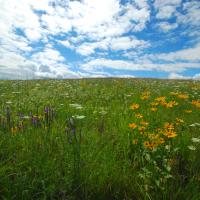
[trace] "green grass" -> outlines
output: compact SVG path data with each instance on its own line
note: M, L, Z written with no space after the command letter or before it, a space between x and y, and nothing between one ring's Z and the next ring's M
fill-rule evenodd
M0 199L88 199L126 199L165 200L174 199L198 200L200 196L200 161L199 157L200 151L200 125L193 123L200 123L200 107L191 104L192 100L200 101L200 82L144 79L83 79L81 80L46 80L24 81L0 81ZM159 103L157 112L150 111L150 103L160 96L166 96L166 102L175 100L179 104L169 109ZM165 142L151 149L144 147L143 142L150 141L146 133L162 135ZM157 132L157 127L162 129L166 122L174 125L177 136L170 138ZM138 128L142 119L137 119L134 113L140 113L149 124L145 134L141 134ZM181 99L169 93L176 92L180 94L187 94L189 98ZM142 100L140 95L149 90L150 94L147 100ZM140 104L139 110L131 110L130 106L134 103ZM176 118L184 119L184 123L176 125ZM137 128L133 129L129 127L129 123L137 123ZM192 110L192 113L185 113L184 110ZM133 140L137 140L137 144L133 144Z

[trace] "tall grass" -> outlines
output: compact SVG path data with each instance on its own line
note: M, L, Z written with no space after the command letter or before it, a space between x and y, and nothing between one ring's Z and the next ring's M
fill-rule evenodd
M199 157L200 149L200 109L198 103L200 99L200 82L140 79L83 79L81 80L48 80L22 81L0 81L0 199L139 199L189 199L198 200L200 196L200 161ZM156 98L166 96L166 101L154 106L150 105ZM169 136L168 128L164 128L166 123L173 124L174 135ZM159 135L164 141L160 143L151 143L157 136L153 139L151 134ZM148 122L146 130L140 129L142 120ZM131 109L132 104L139 104L139 109ZM128 127L133 122L137 127ZM152 106L158 110L151 111ZM153 146L147 146L143 144L150 144ZM178 119L184 121L178 123Z

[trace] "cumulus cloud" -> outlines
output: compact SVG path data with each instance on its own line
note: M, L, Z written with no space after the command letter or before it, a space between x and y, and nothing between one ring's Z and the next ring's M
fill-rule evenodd
M153 60L161 60L174 62L177 61L195 62L197 63L200 62L200 42L193 47L168 53L155 54L151 54L147 55L147 58L149 58Z
M196 74L192 76L185 76L180 74L174 73L170 73L168 77L170 79L179 79L186 80L191 79L196 80L200 80L200 73Z
M120 70L139 71L150 71L154 70L154 71L173 72L182 72L188 69L195 68L199 69L200 68L200 64L198 63L178 63L158 64L148 62L140 63L139 63L131 61L118 60L104 59L93 59L95 60L91 60L83 64L82 65L81 67L86 71L90 72L96 70L109 69Z
M200 24L200 2L195 0L190 1L172 0L156 0L153 2L146 0L128 0L123 2L119 0L85 0L79 1L57 0L40 0L39 4L37 0L0 0L0 74L0 78L15 78L19 77L24 78L28 76L31 78L42 78L46 77L55 78L78 77L88 75L92 77L99 76L114 76L116 72L110 73L104 72L109 69L115 70L146 71L164 71L178 74L187 69L194 68L199 69L200 55L200 36L199 32ZM187 45L187 42L178 49L170 52L170 46L168 51L163 53L156 51L156 35L162 33L163 37L179 28L183 28L179 37L186 36L190 37L196 41L196 45ZM71 49L68 51L64 48Z

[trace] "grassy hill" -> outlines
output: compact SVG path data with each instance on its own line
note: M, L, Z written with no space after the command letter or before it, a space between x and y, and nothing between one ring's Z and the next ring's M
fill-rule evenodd
M155 200L166 199L183 199L198 200L200 196L200 161L199 157L200 151L200 82L190 81L143 79L116 79L109 79L52 80L14 81L0 81L0 199L110 199L151 199Z

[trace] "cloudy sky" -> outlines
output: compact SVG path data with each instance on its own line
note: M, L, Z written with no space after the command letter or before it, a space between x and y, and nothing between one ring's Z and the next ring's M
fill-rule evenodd
M98 77L118 76L123 77L145 77L168 78L183 78L200 79L200 0L107 0L0 0L0 79L8 79L61 78Z

